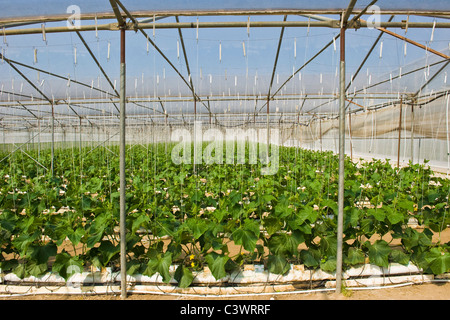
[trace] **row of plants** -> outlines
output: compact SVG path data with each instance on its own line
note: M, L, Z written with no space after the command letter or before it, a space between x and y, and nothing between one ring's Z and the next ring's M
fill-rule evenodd
M127 172L126 206L127 216L127 273L150 275L159 273L166 282L170 281L169 265L178 265L174 276L181 288L192 284L195 272L207 265L216 279L222 278L229 272L249 263L262 263L271 273L282 274L288 271L292 263L303 264L308 268L332 272L336 270L338 163L337 156L332 153L285 147L279 149L279 168L275 175L261 175L261 164L196 164L173 164L170 155L173 145L167 144L137 145L128 146L126 154ZM66 279L75 273L90 267L119 267L119 169L118 146L56 150L53 176L48 169L51 160L49 151L5 154L0 158L8 157L0 163L0 267L3 272L12 272L22 278L30 275L39 276L49 271L56 272ZM425 273L440 274L450 271L449 243L440 242L440 235L450 223L449 206L450 181L436 176L426 165L412 164L400 169L391 166L388 161L376 160L356 164L345 158L344 238L343 261L346 268L368 262L386 268L391 261L407 265L410 261L422 268ZM416 229L407 224L412 217L424 228ZM239 246L238 253L230 250L231 244ZM395 239L401 244L396 247L390 245Z

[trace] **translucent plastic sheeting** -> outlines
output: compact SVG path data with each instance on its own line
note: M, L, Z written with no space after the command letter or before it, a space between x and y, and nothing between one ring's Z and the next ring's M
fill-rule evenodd
M448 150L449 127L448 108L448 94L426 105L418 105L402 104L402 113L400 113L400 103L379 110L362 112L357 114L347 115L346 122L346 154L355 158L361 157L368 158L386 158L396 161L399 155L401 162L421 162L425 159L430 161L430 165L440 168L447 168L449 159ZM331 150L337 153L338 143L338 120L322 120L318 119L305 126L292 127L291 135L286 134L283 143L289 145L299 145L307 148L319 150ZM400 142L400 154L398 153Z
M193 95L186 82L192 81L196 94L202 99L197 105L197 113L208 113L207 106L213 113L248 113L265 110L281 28L231 29L201 29L197 38L195 28L182 30L190 70L188 74L178 30L156 30L154 37L151 30L147 30L149 36L183 76L184 81L147 40L141 33L127 32L127 96L142 107L132 103L127 106L127 114L165 113L194 113ZM82 32L84 39L109 78L110 84L100 71L90 54L76 34L48 34L45 43L41 35L9 36L0 46L5 57L43 71L14 64L47 98L56 100L60 114L98 115L119 113L109 99L117 99L114 89L119 88L118 33L109 31ZM357 104L367 108L398 98L399 94L429 93L447 90L450 84L447 80L448 66L441 70L446 61L432 53L385 34L384 34L362 66L362 62L379 35L380 31L364 29L346 31L346 81L348 98ZM337 30L326 28L286 28L272 84L270 112L337 113L338 107L337 92L339 84L339 40L332 41L338 34ZM5 107L13 103L15 107L2 109L2 113L16 115L31 115L15 101L36 102L33 109L41 111L41 116L49 115L48 101L4 60L0 63L0 100ZM436 29L430 42L432 29L393 30L448 55L449 38L446 29ZM241 21L243 17L200 17L200 21ZM254 19L281 21L283 16L259 17ZM428 17L411 17L411 21L435 21ZM196 17L180 17L180 22L196 22ZM288 21L308 19L300 16L288 16ZM308 62L318 51L327 46L320 55ZM403 20L406 16L397 16L394 21ZM49 75L45 71L64 77L60 78ZM163 21L175 22L171 16ZM64 106L71 101L72 109ZM359 108L352 104L351 109Z

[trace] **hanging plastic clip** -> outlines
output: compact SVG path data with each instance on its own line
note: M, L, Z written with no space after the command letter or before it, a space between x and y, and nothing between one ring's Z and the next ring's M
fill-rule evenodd
M98 41L98 28L97 13L95 16L95 35Z
M430 45L433 41L434 37L434 33L436 24L436 20L434 20L430 39Z
M111 60L110 59L110 45L111 45L110 41L108 41L107 48L107 61Z
M199 18L197 17L196 32L196 40L198 44L199 30Z
M297 53L297 38L295 38L294 41L294 59L296 59Z
M41 27L43 40L47 45L47 43L45 28L45 24L41 24Z
M4 26L3 29L3 43L6 45L8 45L6 35L6 30Z

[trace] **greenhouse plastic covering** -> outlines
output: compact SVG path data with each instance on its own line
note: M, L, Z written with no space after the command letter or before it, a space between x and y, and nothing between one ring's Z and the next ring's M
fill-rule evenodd
M339 21L338 13L346 10L349 1L229 1L219 3L215 1L124 1L123 5L132 13L146 14L151 21L155 12L166 12L156 22L161 23L177 22L172 13L182 13L177 20L192 23L193 27L186 29L147 29L146 34L166 56L161 55L140 32L127 32L127 125L132 126L164 125L192 126L194 119L219 127L264 126L268 110L271 125L293 130L306 130L302 142L315 140L315 149L319 144L318 119L322 122L322 135L337 136L325 127L337 128L339 75L339 29L322 27L288 28L195 28L196 22L268 21L315 21L314 16L277 14L263 15L264 11L309 11ZM29 139L29 127L35 128L49 122L53 111L57 128L61 128L67 141L79 136L75 128L82 125L84 135L92 136L99 126L114 133L119 121L119 32L97 30L95 31L4 36L0 44L2 56L0 68L0 106L5 139L23 143ZM346 31L346 75L347 111L355 114L352 120L353 149L359 145L355 139L371 139L392 133L393 151L397 136L399 100L403 96L405 111L414 97L423 105L416 107L415 152L423 151L412 158L422 159L430 156L444 166L447 159L448 119L440 117L448 105L449 71L448 60L400 39L371 28L359 28ZM23 25L6 22L3 30L65 26L66 20L42 22L47 18L69 15L67 9L75 4L82 14L92 18L81 21L81 26L116 22L109 1L38 1L34 3L17 1L3 4L0 21L30 21ZM432 14L450 12L450 2L434 1L432 9L425 1L377 1L382 21L447 22L447 17ZM450 44L447 28L389 28L394 32L448 56ZM431 138L436 151L429 153L418 141ZM368 1L356 1L355 12L366 8ZM368 114L376 114L376 130L371 130L373 123L368 120ZM334 139L327 139L334 142L328 145L322 141L322 147L337 151ZM189 85L191 81L198 99L195 104ZM100 20L92 17L108 13L111 18ZM361 153L372 154L366 141ZM403 139L411 131L403 124ZM41 133L40 138L48 141L48 133ZM195 12L212 12L207 15L196 16ZM404 146L405 160L411 148ZM10 66L9 60L27 79ZM369 20L370 12L361 17ZM162 133L161 140L171 136ZM101 72L92 55L102 68ZM234 10L242 14L231 15ZM255 15L245 12L260 12Z

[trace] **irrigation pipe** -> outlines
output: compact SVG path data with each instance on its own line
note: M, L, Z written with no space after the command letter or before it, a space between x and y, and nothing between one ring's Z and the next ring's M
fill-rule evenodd
M319 289L300 290L292 291L268 292L258 293L228 294L217 295L203 294L191 294L185 293L149 291L130 289L126 291L130 293L141 294L166 295L185 297L221 298L245 297L258 296L267 296L297 294L318 293L320 292L335 291L335 288L323 288ZM99 295L107 293L91 292L67 292L63 293L53 292L36 292L38 293L6 294L0 295L0 298L5 298L26 296L47 295ZM357 287L347 287L352 290L375 290L396 288L418 284L413 282L407 282L398 284L377 286ZM435 279L433 280L424 281L420 284L437 282L444 283L450 282L450 279ZM119 291L116 292L112 291L111 294L116 295L120 295Z

